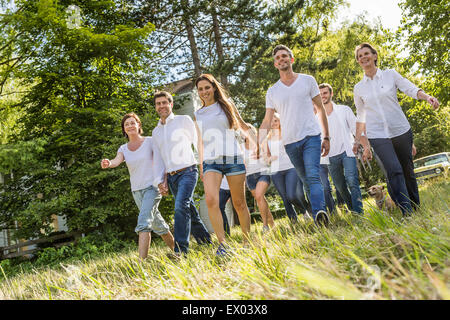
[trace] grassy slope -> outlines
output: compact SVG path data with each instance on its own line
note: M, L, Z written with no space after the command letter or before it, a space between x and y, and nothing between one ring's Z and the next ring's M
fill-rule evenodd
M55 269L39 269L10 278L0 272L0 299L449 299L450 258L449 209L450 182L438 181L421 187L422 209L411 219L403 221L399 212L388 215L375 209L371 200L365 202L366 216L362 218L340 213L332 217L332 223L329 229L317 229L309 222L302 221L295 229L291 228L286 218L276 220L277 228L268 235L260 236L261 224L252 225L253 240L250 246L244 247L240 244L241 234L239 227L233 228L231 246L235 252L231 257L224 259L216 258L212 247L201 247L193 243L191 253L180 261L170 260L166 255L168 251L160 242L152 244L149 259L140 265L136 250L107 255L101 259L81 261L75 264L65 264Z

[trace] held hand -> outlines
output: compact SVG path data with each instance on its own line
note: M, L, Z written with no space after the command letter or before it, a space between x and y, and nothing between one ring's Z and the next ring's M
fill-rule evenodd
M321 150L321 154L322 152L321 156L324 157L328 155L330 148L330 141L328 140L324 140L322 141Z
M168 187L166 182L165 182L158 184L159 191L161 195L166 196L168 195Z
M111 161L108 159L103 159L101 162L101 168L104 169L109 168L111 164Z
M432 106L434 110L437 110L438 109L440 104L439 105L439 101L434 97L430 96L427 98L427 102Z
M363 161L371 161L372 159L372 153L370 147L368 147L364 148L364 149L362 157Z

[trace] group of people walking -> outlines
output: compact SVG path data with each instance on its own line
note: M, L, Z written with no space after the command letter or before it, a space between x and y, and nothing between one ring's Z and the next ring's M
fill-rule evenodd
M249 240L251 219L245 196L245 186L250 190L257 203L263 222L263 233L275 225L265 194L272 180L281 197L289 219L295 224L297 213L308 214L317 226L328 226L330 214L334 211L334 203L329 188L328 171L341 198L353 213L364 214L355 155L358 149L363 148L363 161L372 159L371 146L383 165L389 192L405 216L420 205L419 196L412 163L412 131L397 99L397 89L414 98L428 101L436 109L440 103L393 70L382 70L377 67L378 53L369 43L363 43L355 48L355 58L364 71L364 78L355 86L354 95L357 115L347 106L335 104L332 100L333 90L329 84L318 85L313 76L293 72L294 57L290 48L278 44L273 50L274 67L279 71L280 78L266 93L266 114L258 129L243 120L236 107L219 82L211 74L203 74L194 82L203 106L195 112L194 119L186 115L174 115L172 94L164 91L157 92L154 97L156 111L160 118L150 137L143 136L142 125L137 115L133 113L126 114L121 121L122 131L128 142L120 147L115 158L101 160L101 168L113 168L125 161L129 170L132 194L140 212L135 230L139 235L139 255L142 260L147 257L152 231L161 236L169 248L177 255L188 253L190 234L200 244L211 244L212 240L194 204L193 195L198 178L203 182L209 218L219 244L215 254L220 256L228 253L225 234L229 234L229 225L223 212L224 203L230 198L238 216L244 243ZM175 199L173 236L158 209L159 201L171 191ZM198 152L198 160L194 151Z

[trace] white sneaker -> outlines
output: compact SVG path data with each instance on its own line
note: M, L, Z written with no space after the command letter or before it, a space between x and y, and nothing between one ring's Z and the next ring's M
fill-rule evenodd
M321 210L319 211L318 211L315 218L315 222L317 226L322 226L327 227L329 223L329 219L327 214L325 211Z

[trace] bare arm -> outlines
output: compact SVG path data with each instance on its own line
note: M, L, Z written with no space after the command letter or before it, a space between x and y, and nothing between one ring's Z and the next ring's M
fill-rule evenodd
M116 157L112 160L106 159L102 159L101 164L102 169L111 168L117 167L118 166L124 161L124 157L122 152L117 152L117 153Z
M327 118L325 108L324 108L320 94L312 98L314 107L321 126L324 137L329 137L329 131ZM322 142L321 150L322 152L322 157L326 156L329 152L330 146L330 141L325 139Z
M420 100L424 100L428 102L435 110L438 109L440 104L438 100L435 98L427 94L421 89L417 92L417 98Z
M266 108L265 116L259 128L259 143L261 144L265 139L271 127L271 123L275 110L270 108Z
M371 160L372 158L372 154L370 144L367 137L366 132L366 124L362 122L356 122L356 131L355 140L354 144L353 149L355 156L358 152L359 145L362 145L364 149L363 156L363 160Z

